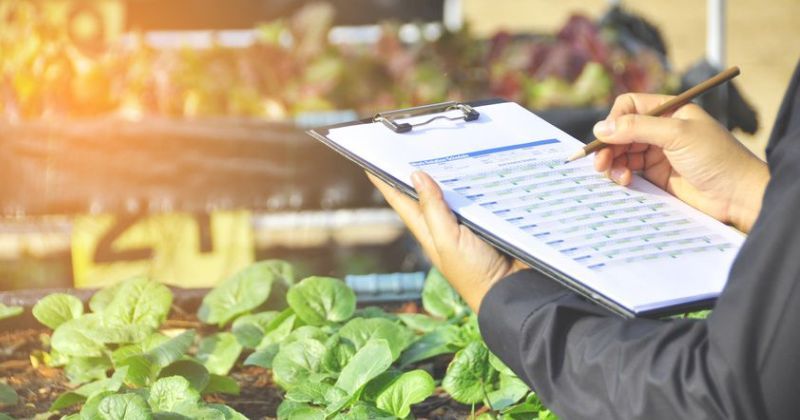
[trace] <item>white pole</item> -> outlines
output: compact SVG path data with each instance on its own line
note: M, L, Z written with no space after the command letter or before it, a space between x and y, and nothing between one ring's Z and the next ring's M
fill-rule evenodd
M463 26L464 15L462 1L460 0L445 0L444 3L443 18L443 22L446 29L453 32L459 31Z
M726 0L707 0L707 36L706 49L707 59L710 64L718 69L723 69L726 61L725 53L726 37Z
M725 55L726 37L726 0L707 0L707 60L711 66L715 68L719 71L724 69L726 59ZM720 123L727 127L728 121L728 85L724 85L723 88L719 89L711 94L715 95L721 106L721 113L717 117Z

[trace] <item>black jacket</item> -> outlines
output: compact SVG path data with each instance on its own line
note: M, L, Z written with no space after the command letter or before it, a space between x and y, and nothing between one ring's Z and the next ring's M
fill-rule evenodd
M800 419L800 85L800 64L795 72L780 111L766 152L771 175L760 214L733 265L727 284L708 320L684 319L654 320L621 318L585 300L542 275L528 269L499 281L482 301L479 319L482 333L490 348L536 391L543 402L563 419Z

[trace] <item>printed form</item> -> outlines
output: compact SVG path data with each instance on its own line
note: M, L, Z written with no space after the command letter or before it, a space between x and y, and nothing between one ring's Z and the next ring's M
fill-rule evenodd
M741 234L692 208L637 176L629 187L619 186L594 170L592 156L565 165L563 160L584 145L514 103L503 103L476 108L482 114L478 122L446 122L405 134L395 134L380 124L369 124L332 130L329 137L353 153L409 184L410 174L415 170L425 170L442 186L448 203L458 214L543 262L635 313L717 296L724 285L731 263L743 240Z

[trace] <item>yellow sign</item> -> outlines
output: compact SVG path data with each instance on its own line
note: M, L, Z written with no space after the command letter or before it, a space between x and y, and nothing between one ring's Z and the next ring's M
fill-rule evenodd
M163 283L183 287L210 287L254 261L254 241L250 211L235 211L198 215L183 213L171 213L140 216L90 215L77 217L73 222L72 243L72 257L75 287L100 287L142 274Z

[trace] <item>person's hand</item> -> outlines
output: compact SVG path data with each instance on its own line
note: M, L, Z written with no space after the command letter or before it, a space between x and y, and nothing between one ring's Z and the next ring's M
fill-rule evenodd
M449 281L470 307L477 313L481 301L492 285L499 280L525 267L525 265L502 254L473 233L470 229L458 223L454 215L444 200L441 189L429 175L423 172L415 172L411 177L419 198L419 203L368 173L368 177L398 214L416 238L431 261Z
M758 215L769 174L766 164L751 153L700 107L694 104L684 105L670 114L659 117L641 115L669 100L670 96L646 94L625 94L617 98L607 118L594 126L594 133L598 139L611 145L596 153L594 165L597 170L605 173L618 184L627 185L632 181L632 171L639 171L648 180L696 208L725 223L730 223L747 233Z

